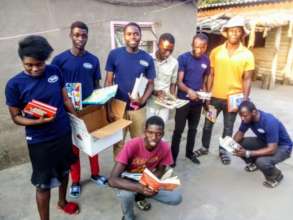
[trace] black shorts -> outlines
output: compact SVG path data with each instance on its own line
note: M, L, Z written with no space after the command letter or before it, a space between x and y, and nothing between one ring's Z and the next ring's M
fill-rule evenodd
M62 181L69 171L71 166L77 159L72 150L72 140L71 133L66 134L53 140L48 141L34 144L28 144L29 153L32 165L32 175L31 180L32 184L41 189L49 189L53 187L59 186Z

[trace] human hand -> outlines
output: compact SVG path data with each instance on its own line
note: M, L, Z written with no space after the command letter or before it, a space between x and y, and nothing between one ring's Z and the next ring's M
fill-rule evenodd
M51 117L45 117L43 116L37 119L35 119L36 124L42 124L49 123L55 120L56 116L55 115Z
M241 145L240 147L234 150L233 154L236 156L241 157L245 157L246 153L246 151Z
M194 90L190 89L189 88L187 94L189 98L189 99L193 101L197 101L199 98L197 94Z
M157 192L149 188L148 187L141 184L138 185L140 185L139 188L139 193L143 194L144 195L149 197L154 196Z

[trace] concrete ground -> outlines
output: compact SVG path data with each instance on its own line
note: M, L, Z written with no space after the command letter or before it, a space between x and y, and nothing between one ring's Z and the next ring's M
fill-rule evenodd
M284 181L276 189L268 189L262 186L263 177L260 172L248 173L243 170L244 164L240 159L233 157L231 165L225 166L220 163L216 153L217 140L222 130L222 118L220 117L214 128L213 138L211 148L211 154L202 158L200 165L195 165L184 158L185 138L185 132L182 140L180 156L175 170L182 182L181 190L183 195L183 202L178 206L172 207L152 201L152 210L148 212L140 212L136 209L137 219L144 220L148 219L159 220L244 220L248 219L253 220L287 220L292 219L293 190L292 186L293 180L293 158L279 165L285 176ZM0 220L31 220L38 219L38 214L35 202L35 195L34 188L30 183L31 168L29 163L0 171L1 188L0 193ZM80 219L89 220L93 219L112 220L121 219L120 205L113 190L108 187L98 188L89 180L89 167L87 158L82 154L82 195L77 201L81 207L81 213L76 216L67 216L56 209L57 189L52 190L51 213L51 219L63 220L68 219ZM259 89L259 84L255 84L251 96L259 108L277 115L284 123L293 138L293 114L291 110L293 106L292 87L278 85L276 89L271 91ZM112 153L110 149L100 154L101 161L101 174L108 175L113 165L112 158ZM167 126L166 140L170 140L174 123L171 119ZM203 120L199 126L196 142L196 147L200 146L201 133ZM239 123L238 117L235 131Z

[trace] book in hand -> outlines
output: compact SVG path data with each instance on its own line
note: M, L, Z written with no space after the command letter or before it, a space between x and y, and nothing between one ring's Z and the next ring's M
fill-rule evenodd
M240 147L238 143L231 137L229 136L224 137L226 138L221 138L220 136L219 141L220 142L219 145L223 148L230 153L234 153L234 151Z
M124 178L132 180L139 182L140 179L142 175L142 173L133 173L125 171L126 172L122 172L121 175L121 177Z
M76 111L77 110L82 110L82 84L80 83L66 83L65 86L68 96L70 99Z
M244 96L243 97L243 93L233 93L235 94L228 95L227 104L228 112L237 112L238 110L239 105L240 105L243 100Z
M48 118L56 116L57 108L42 102L36 100L32 100L27 104L23 110L23 112L34 117L39 118L43 117Z
M130 96L131 96L132 99L137 99L138 97L142 97L144 95L145 91L146 88L148 83L148 79L145 77L144 76L142 72L139 78L138 76L135 81L135 83Z
M155 101L154 102L159 105L168 109L172 109L179 108L189 103L189 100L179 99L172 95L168 93L166 93L165 97L162 99L158 99L160 98L155 97Z
M166 190L171 191L175 189L177 187L181 185L181 183L178 177L177 176L165 178L162 178L161 180L154 175L149 169L145 168L141 177L139 181L139 183L145 186L146 186L152 190L157 191L162 190Z
M93 105L102 105L106 103L108 101L115 96L118 88L118 85L114 85L112 86L106 87L94 90L91 95L82 101L82 104Z
M217 110L213 105L209 105L208 107L208 111L206 111L206 118L213 123L215 123L217 118Z
M198 95L199 99L204 100L210 100L211 98L211 93L209 92L200 91L196 91L197 95Z

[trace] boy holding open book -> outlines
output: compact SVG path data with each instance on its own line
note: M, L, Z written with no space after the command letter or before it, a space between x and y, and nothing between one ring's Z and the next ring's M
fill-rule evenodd
M122 173L126 171L133 173L140 173L144 172L145 168L153 172L153 173L157 178L161 178L166 171L166 167L173 163L171 151L169 145L162 140L164 133L164 122L159 116L151 116L146 122L144 134L144 137L139 137L132 139L126 143L116 158L116 163L111 173L109 180L109 186L119 189L118 196L121 201L123 216L123 220L130 220L134 219L134 213L133 208L136 194L142 195L145 197L149 197L166 204L173 205L177 205L181 202L182 198L181 194L177 190L169 191L157 189L153 189L143 182L138 182L125 178L121 177ZM149 205L143 210L148 210L151 206L144 200L140 201L141 205Z

